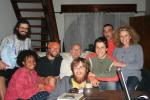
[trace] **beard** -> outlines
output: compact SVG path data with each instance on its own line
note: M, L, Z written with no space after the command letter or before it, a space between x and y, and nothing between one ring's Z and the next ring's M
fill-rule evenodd
M22 33L18 31L16 33L18 39L20 40L24 40L29 36L27 35L28 33L23 34L25 35L20 34Z
M80 84L81 83L87 80L87 72L84 76L83 74L83 77L78 77L75 75L73 75L73 79L78 83Z
M57 54L55 55L50 52L47 52L48 59L50 57L54 58L59 56L59 54Z
M47 54L52 57L56 57L59 56L59 53L55 54L57 53L53 53L50 51L49 50Z

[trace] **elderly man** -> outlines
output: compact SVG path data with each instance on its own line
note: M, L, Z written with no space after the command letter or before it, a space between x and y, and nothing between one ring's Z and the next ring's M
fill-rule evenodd
M82 52L80 44L76 43L72 45L70 51L70 56L66 57L68 58L63 59L62 64L61 62L60 75L59 74L60 78L63 78L65 76L71 76L72 74L71 67L71 63L73 60L74 59L80 57L80 56Z
M57 100L57 97L61 95L63 93L69 92L69 90L73 88L77 88L79 90L84 88L86 83L87 78L89 71L90 64L86 59L82 58L79 57L79 58L74 59L72 63L71 64L71 68L73 75L69 77L70 76L66 76L64 77L60 80L58 82L55 90L51 93L50 94L48 98L48 100Z
M48 45L48 50L46 56L40 58L37 63L36 70L38 74L42 77L52 76L56 77L59 76L60 72L60 66L63 58L62 57L61 55L60 57L60 44L57 42L50 42Z
M16 24L16 26L14 28L14 34L6 37L2 40L0 47L0 55L1 53L0 60L0 99L3 100L5 93L6 88L5 83L6 79L7 80L9 81L12 75L16 70L19 67L16 67L16 58L18 54L21 50L30 49L31 49L31 41L30 37L31 31L29 22L25 20L19 20Z

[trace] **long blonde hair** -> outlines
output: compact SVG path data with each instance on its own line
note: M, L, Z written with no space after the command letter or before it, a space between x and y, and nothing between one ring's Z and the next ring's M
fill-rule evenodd
M120 32L123 31L127 31L131 37L130 44L130 45L137 44L138 43L140 39L139 40L139 36L135 30L130 26L122 26L117 29L116 30L114 36L114 40L117 47L121 47L124 45L121 43L120 36Z

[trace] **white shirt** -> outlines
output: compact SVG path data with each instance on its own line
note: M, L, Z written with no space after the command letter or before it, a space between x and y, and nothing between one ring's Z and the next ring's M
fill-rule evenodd
M4 62L8 65L10 66L6 69L12 69L17 66L16 63L16 57L17 57L19 52L22 50L26 50L31 49L31 39L29 38L24 39L26 40L19 40L15 34L11 35L3 39L0 46L0 56L3 62Z
M60 78L63 78L65 76L71 76L72 74L71 68L71 64L73 60L72 56L71 55L63 59L61 64L60 71L60 76L59 74Z

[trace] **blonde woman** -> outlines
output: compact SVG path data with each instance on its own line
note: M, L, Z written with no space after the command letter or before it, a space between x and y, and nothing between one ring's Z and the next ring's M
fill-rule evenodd
M119 61L127 65L125 66L127 67L123 67L122 70L125 77L125 80L127 84L128 89L130 90L134 90L137 85L141 79L142 78L141 75L141 70L143 67L143 50L141 46L141 45L138 44L139 40L139 37L135 30L132 27L128 26L122 26L115 31L114 39L117 47L114 52L113 54L118 60Z

